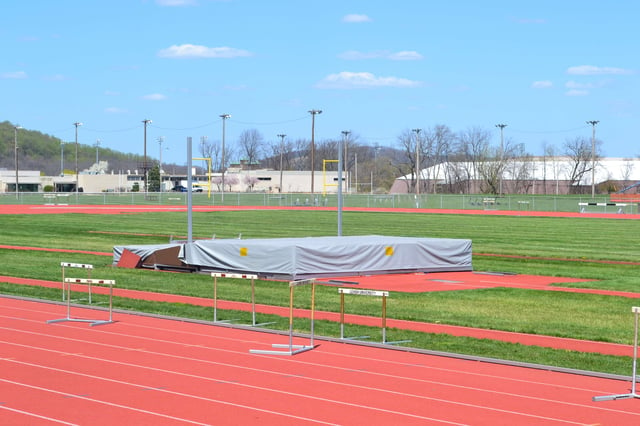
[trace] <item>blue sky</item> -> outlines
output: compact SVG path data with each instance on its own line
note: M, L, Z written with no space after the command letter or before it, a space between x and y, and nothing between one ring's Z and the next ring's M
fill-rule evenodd
M258 129L267 141L278 141L277 134L284 133L288 139L311 138L311 108L324 111L316 117L316 140L339 138L342 130L350 130L361 143L394 146L404 130L446 124L455 132L478 126L491 131L499 145L498 123L508 124L503 133L514 143L522 143L534 156L542 153L543 143L560 148L567 139L592 136L587 120L599 120L596 130L606 156L633 157L640 155L637 133L640 105L637 23L640 3L629 1L535 1L327 0L315 2L284 0L27 0L4 3L0 31L0 119L70 141L74 140L74 122L82 122L78 141L135 153L143 153L143 119L152 119L147 131L147 154L158 158L158 137L164 137L163 161L186 163L186 138L222 140L221 113L232 114L226 125L226 141L232 146L242 130Z

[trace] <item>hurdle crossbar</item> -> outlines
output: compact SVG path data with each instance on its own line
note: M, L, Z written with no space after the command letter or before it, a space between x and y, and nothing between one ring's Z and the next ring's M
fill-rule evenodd
M345 314L345 294L352 295L376 297L381 297L382 299L381 324L382 338L382 344L398 344L411 342L411 340L405 340L389 342L386 338L387 300L389 295L389 291L381 291L361 289L343 288L339 288L338 291L340 295L340 338L347 340L357 340L370 338L367 336L362 336L346 338L344 336Z
M97 279L73 278L65 278L64 281L67 293L66 296L66 317L47 321L47 323L53 323L66 321L79 322L88 322L92 326L107 324L113 322L113 306L112 302L113 296L113 287L116 283L115 280ZM79 318L73 318L71 315L71 305L70 290L72 284L82 284L84 285L99 284L109 285L109 297L108 320L89 319Z
M228 323L234 320L217 320L217 302L218 298L217 293L217 278L249 279L251 282L251 301L252 321L251 326L256 327L263 326L274 323L272 322L257 323L256 320L255 295L255 281L259 277L254 274L225 273L210 273L214 280L214 294L213 298L214 310L214 314L213 321L215 322Z
M632 312L635 316L634 337L633 352L631 393L600 396L593 397L593 402L616 400L625 399L640 398L640 395L636 392L637 376L638 341L640 307L632 307Z
M248 352L255 354L278 355L287 355L291 356L314 349L314 332L315 304L315 293L316 279L307 279L289 282L290 295L289 312L289 344L272 344L272 348L282 348L287 350L268 350L252 349ZM309 345L293 345L293 312L294 290L295 288L304 285L311 285L311 309L310 340Z
M83 269L87 270L87 277L85 278L91 279L91 272L93 268L93 264L85 264L66 262L61 262L62 276L62 301L65 301L66 292L65 291L65 268L74 268ZM89 285L88 290L88 299L90 305L92 302L92 292L91 285Z

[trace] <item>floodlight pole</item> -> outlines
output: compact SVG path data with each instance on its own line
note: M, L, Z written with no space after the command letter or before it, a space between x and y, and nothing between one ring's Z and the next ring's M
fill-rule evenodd
M153 122L149 118L142 121L144 124L144 150L143 165L144 185L144 189L145 195L148 191L148 174L147 151L147 125Z
M76 122L74 123L75 129L75 172L76 182L75 187L76 197L79 191L79 178L78 157L78 127L83 125L82 124L81 122Z
M225 138L226 128L225 124L227 119L232 116L229 114L221 114L219 118L222 118L222 142L221 165L221 203L224 203L224 196L225 174Z
M592 126L592 150L591 154L592 166L592 199L596 198L595 197L595 131L596 125L600 122L596 120L590 120L592 121L587 121L587 124L591 124Z
M163 193L162 172L162 145L164 141L164 138L165 137L161 136L157 138L157 140L159 144L159 174L160 186L159 191Z
M415 192L418 199L420 195L420 176L421 172L420 167L420 151L421 147L419 135L421 131L420 127L412 130L416 133L416 185Z
M502 185L503 183L503 177L502 173L503 167L502 161L503 163L504 145L503 132L505 127L507 127L507 124L496 124L495 126L499 128L500 128L500 166L499 189L499 195L502 195L503 189Z
M15 170L16 198L19 198L19 188L18 190L19 182L19 174L18 169L19 171L18 160L18 149L17 134L17 130L22 128L21 126L17 125L15 126L14 127L14 136L15 158Z
M281 138L280 151L280 179L279 192L282 193L283 177L283 159L284 143L284 139L286 136L286 134L278 134L277 136Z
M99 161L99 147L101 143L100 139L97 139L95 144L96 150L96 166L98 165Z
M311 191L310 191L313 196L314 192L314 166L315 158L314 160L315 152L315 116L322 113L322 110L313 109L308 111L312 116L311 139L311 149L310 156L311 170L310 168L311 176Z
M64 176L64 146L65 142L64 141L60 141L61 150L60 165L61 169L60 174L60 176Z

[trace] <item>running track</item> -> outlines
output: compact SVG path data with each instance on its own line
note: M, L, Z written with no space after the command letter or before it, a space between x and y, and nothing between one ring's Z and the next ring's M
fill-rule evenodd
M115 313L113 324L91 327L84 323L65 322L47 325L47 320L65 317L65 308L59 305L2 298L0 304L0 417L4 425L103 424L169 425L188 424L219 424L299 425L303 424L430 425L634 425L640 423L640 405L634 399L592 403L592 396L626 393L627 383L621 381L492 364L323 341L314 350L291 356L249 354L249 349L270 349L272 343L286 343L287 337L253 331ZM106 313L77 308L72 315L95 318Z

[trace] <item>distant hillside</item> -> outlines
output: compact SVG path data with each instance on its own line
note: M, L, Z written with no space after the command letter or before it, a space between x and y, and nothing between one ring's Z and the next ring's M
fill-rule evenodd
M20 170L37 170L47 175L56 175L60 174L61 158L61 139L37 131L25 129L18 129L18 142L19 152L18 157ZM117 171L136 170L143 160L143 156L129 153L124 153L107 148L99 147L99 160L108 162L110 170ZM15 170L15 139L14 124L6 121L0 123L0 168ZM83 170L87 169L95 163L96 155L95 146L78 144L78 169ZM75 143L64 146L64 169L69 170L75 170ZM185 167L165 163L162 168L173 170L178 173L186 173Z

